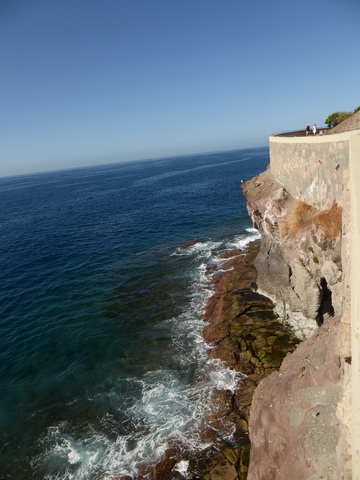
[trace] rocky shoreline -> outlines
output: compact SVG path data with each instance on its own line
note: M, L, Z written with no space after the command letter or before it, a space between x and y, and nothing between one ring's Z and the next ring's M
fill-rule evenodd
M246 479L249 462L250 449L249 430L249 415L253 393L260 381L279 368L283 358L295 349L298 341L292 332L279 322L273 311L274 306L270 299L256 292L256 283L257 273L253 262L259 250L260 241L249 243L246 249L230 251L223 254L223 259L228 259L220 272L213 277L214 293L208 301L204 313L204 339L210 345L209 354L212 358L221 360L230 368L239 373L239 380L234 392L226 390L215 391L212 401L213 410L207 419L208 427L201 432L202 437L210 446L203 450L194 452L187 451L175 441L166 452L162 460L152 467L146 465L136 479L171 480L171 479L242 480ZM178 464L184 460L187 465L187 474L182 473ZM122 476L117 480L131 480L129 476Z
M265 378L254 393L251 405L249 431L251 442L251 454L249 472L250 480L264 480L297 478L313 480L323 478L328 480L351 479L350 383L351 373L351 320L347 309L349 282L344 266L350 261L347 251L346 228L343 217L347 212L334 200L331 207L321 210L321 204L310 205L296 198L274 178L271 168L258 176L243 183L242 187L247 201L248 212L255 226L261 233L261 246L254 263L258 272L257 285L274 300L279 318L291 326L298 338L304 339L295 351L282 362L281 368Z
M260 241L251 243L244 251L227 252L224 256L231 257L223 267L223 272L214 277L215 290L206 307L204 318L207 324L204 330L204 340L213 347L208 353L214 358L218 358L231 368L243 375L234 393L220 391L216 403L219 414L213 424L216 431L220 432L219 424L231 423L234 427L231 443L221 438L210 447L211 456L207 451L207 463L200 469L192 468L192 461L189 467L189 478L219 479L245 479L247 474L250 446L248 431L249 415L253 393L260 381L279 368L284 357L295 349L298 341L291 331L280 322L273 312L274 306L270 299L256 292L256 282L257 274L254 264L260 245Z

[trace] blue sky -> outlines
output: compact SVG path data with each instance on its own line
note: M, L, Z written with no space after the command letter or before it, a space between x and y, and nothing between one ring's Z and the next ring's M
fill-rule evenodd
M328 114L340 110L351 111L360 104L360 28L360 0L319 0L312 2L278 0L0 0L0 176L114 162L266 145L272 133L305 127L308 122L323 125Z

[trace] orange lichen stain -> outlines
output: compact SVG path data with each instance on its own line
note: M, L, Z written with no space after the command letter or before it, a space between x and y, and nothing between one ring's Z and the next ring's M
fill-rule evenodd
M295 206L287 216L284 221L280 226L280 232L282 237L294 238L299 230L306 225L308 221L313 215L314 211L312 207L304 202L300 201L296 201Z
M338 206L337 202L334 200L331 208L320 212L315 215L312 220L315 224L322 226L324 229L324 233L327 238L331 240L335 239L342 231L342 207Z
M293 209L287 216L284 221L280 226L280 232L282 237L293 238L296 236L299 230L311 224L323 227L324 235L331 241L341 234L342 228L342 207L338 206L337 202L334 200L331 208L318 212L317 212L309 205L301 201L297 201Z

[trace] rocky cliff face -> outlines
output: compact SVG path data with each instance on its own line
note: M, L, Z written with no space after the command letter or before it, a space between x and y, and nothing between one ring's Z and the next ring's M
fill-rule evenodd
M265 379L255 391L251 408L249 430L252 445L248 480L293 479L351 479L347 404L344 400L347 387L344 382L344 370L350 368L349 322L343 317L342 290L343 274L341 253L342 231L342 209L334 201L331 208L321 211L295 199L288 191L273 178L270 169L257 177L244 183L243 190L247 199L249 214L262 236L260 251L255 261L258 288L274 301L279 318L293 329L298 338L307 340L300 344L294 352L286 357L279 372L275 372Z
M245 183L243 189L247 199L249 213L255 225L262 233L262 245L255 263L258 273L257 285L270 295L277 305L278 314L287 322L291 324L300 338L309 337L323 321L325 316L342 314L342 283L341 244L342 209L334 202L332 208L319 212L305 203L295 200L287 190L277 183L269 170L259 176Z

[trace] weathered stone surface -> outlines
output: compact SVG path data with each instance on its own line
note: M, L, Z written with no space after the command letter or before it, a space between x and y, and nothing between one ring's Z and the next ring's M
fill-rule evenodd
M155 466L153 470L153 479L156 480L166 480L170 478L171 478L172 472L175 465L177 463L175 459L171 458L166 458Z
M306 338L314 332L326 314L340 315L342 311L341 223L342 209L335 204L330 209L320 212L305 204L297 201L281 186L273 178L270 170L242 184L247 200L249 213L255 225L262 233L261 249L254 263L258 273L257 281L260 291L266 292L277 306L276 313L294 328L299 338Z
M346 202L345 195L346 187L344 180L349 168L349 136L345 135L341 138L332 135L328 137L304 139L292 139L288 142L274 136L270 140L271 172L276 180L296 198L320 210L331 208L334 198L339 205L345 207Z
M269 170L243 186L248 202L248 209L256 227L261 231L262 239L260 251L255 261L258 272L257 283L260 291L268 295L276 305L276 311L285 323L289 323L299 338L308 338L284 359L280 370L265 378L255 390L251 404L249 427L252 446L248 480L277 480L300 479L305 480L334 479L350 480L348 442L348 431L342 422L349 414L343 401L347 386L343 384L343 373L350 348L344 339L347 322L343 319L343 280L341 250L342 246L342 209L334 203L330 209L320 211L294 199L274 179Z
M256 390L250 412L250 435L252 446L248 480L286 480L292 478L298 478L303 480L325 478L329 480L338 479L336 448L340 437L339 422L336 413L337 405L342 389L341 384L340 361L337 349L338 318L331 318L326 321L311 338L301 343L293 353L285 358L279 371L264 379Z

